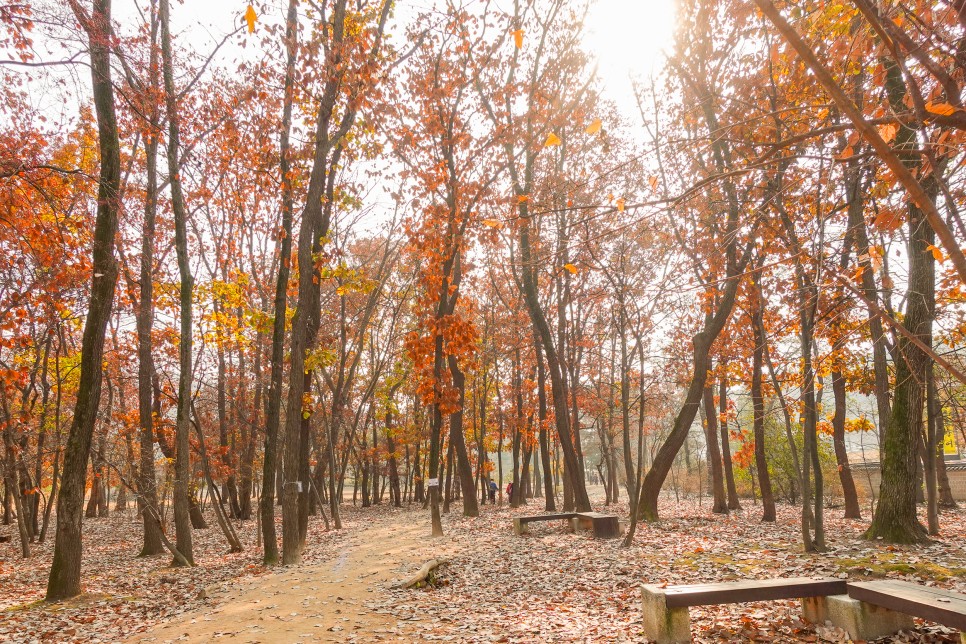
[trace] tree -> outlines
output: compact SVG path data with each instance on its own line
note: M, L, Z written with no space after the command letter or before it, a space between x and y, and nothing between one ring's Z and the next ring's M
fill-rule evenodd
M84 481L101 391L102 375L101 367L106 329L111 313L118 272L114 249L114 237L117 230L120 182L120 146L110 65L110 34L111 0L93 0L90 13L76 0L71 0L70 8L88 36L94 103L97 117L100 164L97 205L92 254L92 277L89 308L84 327L79 388L64 458L63 479L57 505L57 528L53 559L46 594L46 601L64 600L80 593L81 543L81 512L85 488Z

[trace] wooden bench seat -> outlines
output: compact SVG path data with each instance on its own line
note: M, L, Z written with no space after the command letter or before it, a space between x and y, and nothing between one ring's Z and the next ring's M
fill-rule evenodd
M620 527L617 515L611 515L595 512L583 512L577 513L574 520L575 524L575 529L593 530L594 538L602 538L606 539L620 536Z
M658 644L691 642L688 606L693 606L740 603L771 600L807 598L846 593L846 581L841 579L818 577L789 578L672 586L663 587L651 584L642 585L644 617L644 635Z
M568 523L576 517L576 513L556 513L552 514L548 514L528 516L513 517L514 533L517 535L527 534L527 524L533 522L546 521L567 520Z
M876 581L849 583L847 592L850 598L869 605L938 623L966 632L966 595L956 592L899 580L882 580ZM966 642L966 633L960 637Z

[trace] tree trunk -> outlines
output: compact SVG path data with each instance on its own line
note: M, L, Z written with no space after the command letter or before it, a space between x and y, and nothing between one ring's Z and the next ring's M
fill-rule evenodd
M97 120L100 165L98 185L97 210L94 228L91 295L82 339L80 372L74 413L65 451L62 485L57 502L57 527L53 559L46 594L47 602L67 599L80 593L81 541L81 515L84 493L84 481L100 396L105 332L111 313L118 271L114 251L120 183L120 145L115 112L110 60L110 34L111 0L93 0L91 17L83 16L78 4L75 8L75 15L88 34L93 96Z
M891 543L921 543L929 539L916 514L916 474L923 413L926 373L931 359L905 336L900 334L896 342L895 380L896 384L890 418L882 441L881 478L879 501L874 513L872 524L864 536L869 539L879 538ZM912 335L928 346L931 342L934 310L935 260L928 247L934 243L934 234L920 208L909 201L907 205L908 257L907 308L902 324ZM886 90L892 109L903 109L904 85L900 71L894 62L886 65ZM918 147L914 131L902 125L894 143L898 149ZM903 162L910 168L918 168L918 151L903 152ZM933 174L923 177L930 196L934 199L939 189Z
M718 442L718 413L714 403L713 389L709 386L704 389L703 395L704 413L706 424L706 437L708 453L708 460L712 483L713 501L712 512L719 514L728 514L728 509L724 481L722 459Z
M765 340L761 332L763 326L761 304L761 299L757 297L752 318L752 322L754 342L751 393L753 405L755 452L755 460L762 500L762 522L774 522L776 518L776 510L774 498L765 450L765 408L762 387Z
M845 442L846 400L846 386L845 379L840 370L834 370L831 375L835 408L832 421L834 449L845 503L845 518L854 519L861 519L861 512L858 500L856 487L851 472Z
M294 97L294 80L298 33L298 0L289 0L284 41L287 53L285 73L282 126L280 137L280 163L282 210L280 256L274 301L270 383L265 412L266 431L263 457L262 492L259 504L260 518L264 548L263 560L266 565L276 565L279 559L274 510L275 498L275 483L277 476L278 433L280 422L281 399L284 376L285 320L292 245L292 225L294 202L290 162L290 138Z
M727 362L723 361L721 365L723 373L719 382L719 424L721 436L721 447L729 510L736 510L741 508L736 488L730 445L730 433L728 427L728 408L727 385Z
M189 432L192 379L192 310L193 278L191 271L186 225L187 213L179 172L180 132L176 90L174 86L172 52L169 26L170 22L169 0L159 0L163 79L168 125L167 155L172 209L175 225L175 242L180 278L180 308L179 363L178 397L175 434L175 450L174 513L177 549L189 563L193 564L193 552L190 513L191 500L190 483L191 474ZM172 565L181 565L176 559Z

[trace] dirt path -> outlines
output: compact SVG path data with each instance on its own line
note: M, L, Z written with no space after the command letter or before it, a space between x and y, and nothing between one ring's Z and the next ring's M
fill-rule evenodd
M136 637L131 642L205 642L215 639L234 642L259 643L374 641L413 641L401 633L406 628L393 616L371 610L366 604L378 601L388 586L415 570L422 563L424 554L436 551L427 538L430 525L420 514L406 512L383 518L349 535L343 548L337 556L323 564L296 568L239 582L232 587L207 589L206 606L183 614Z

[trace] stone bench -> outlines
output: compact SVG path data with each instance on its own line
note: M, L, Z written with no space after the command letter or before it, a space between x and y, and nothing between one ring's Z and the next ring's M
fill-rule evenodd
M576 514L574 520L574 529L588 530L592 530L595 538L599 538L606 539L619 537L621 532L619 521L617 515L611 515L595 512L584 512Z
M966 595L941 589L898 580L847 583L847 595L832 596L814 600L813 621L831 621L834 625L847 631L851 638L866 640L889 636L901 630L914 628L913 616L961 630L961 640L966 644Z
M568 525L577 516L576 513L557 513L553 514L548 514L529 516L513 517L514 534L519 535L527 534L527 525L532 522L564 520L568 521Z
M812 577L805 577L671 586L663 587L649 583L642 586L644 636L660 644L686 643L691 641L688 607L692 606L729 604L773 600L821 597L829 595L844 595L846 591L846 581L840 579ZM805 604L806 614L810 605Z

